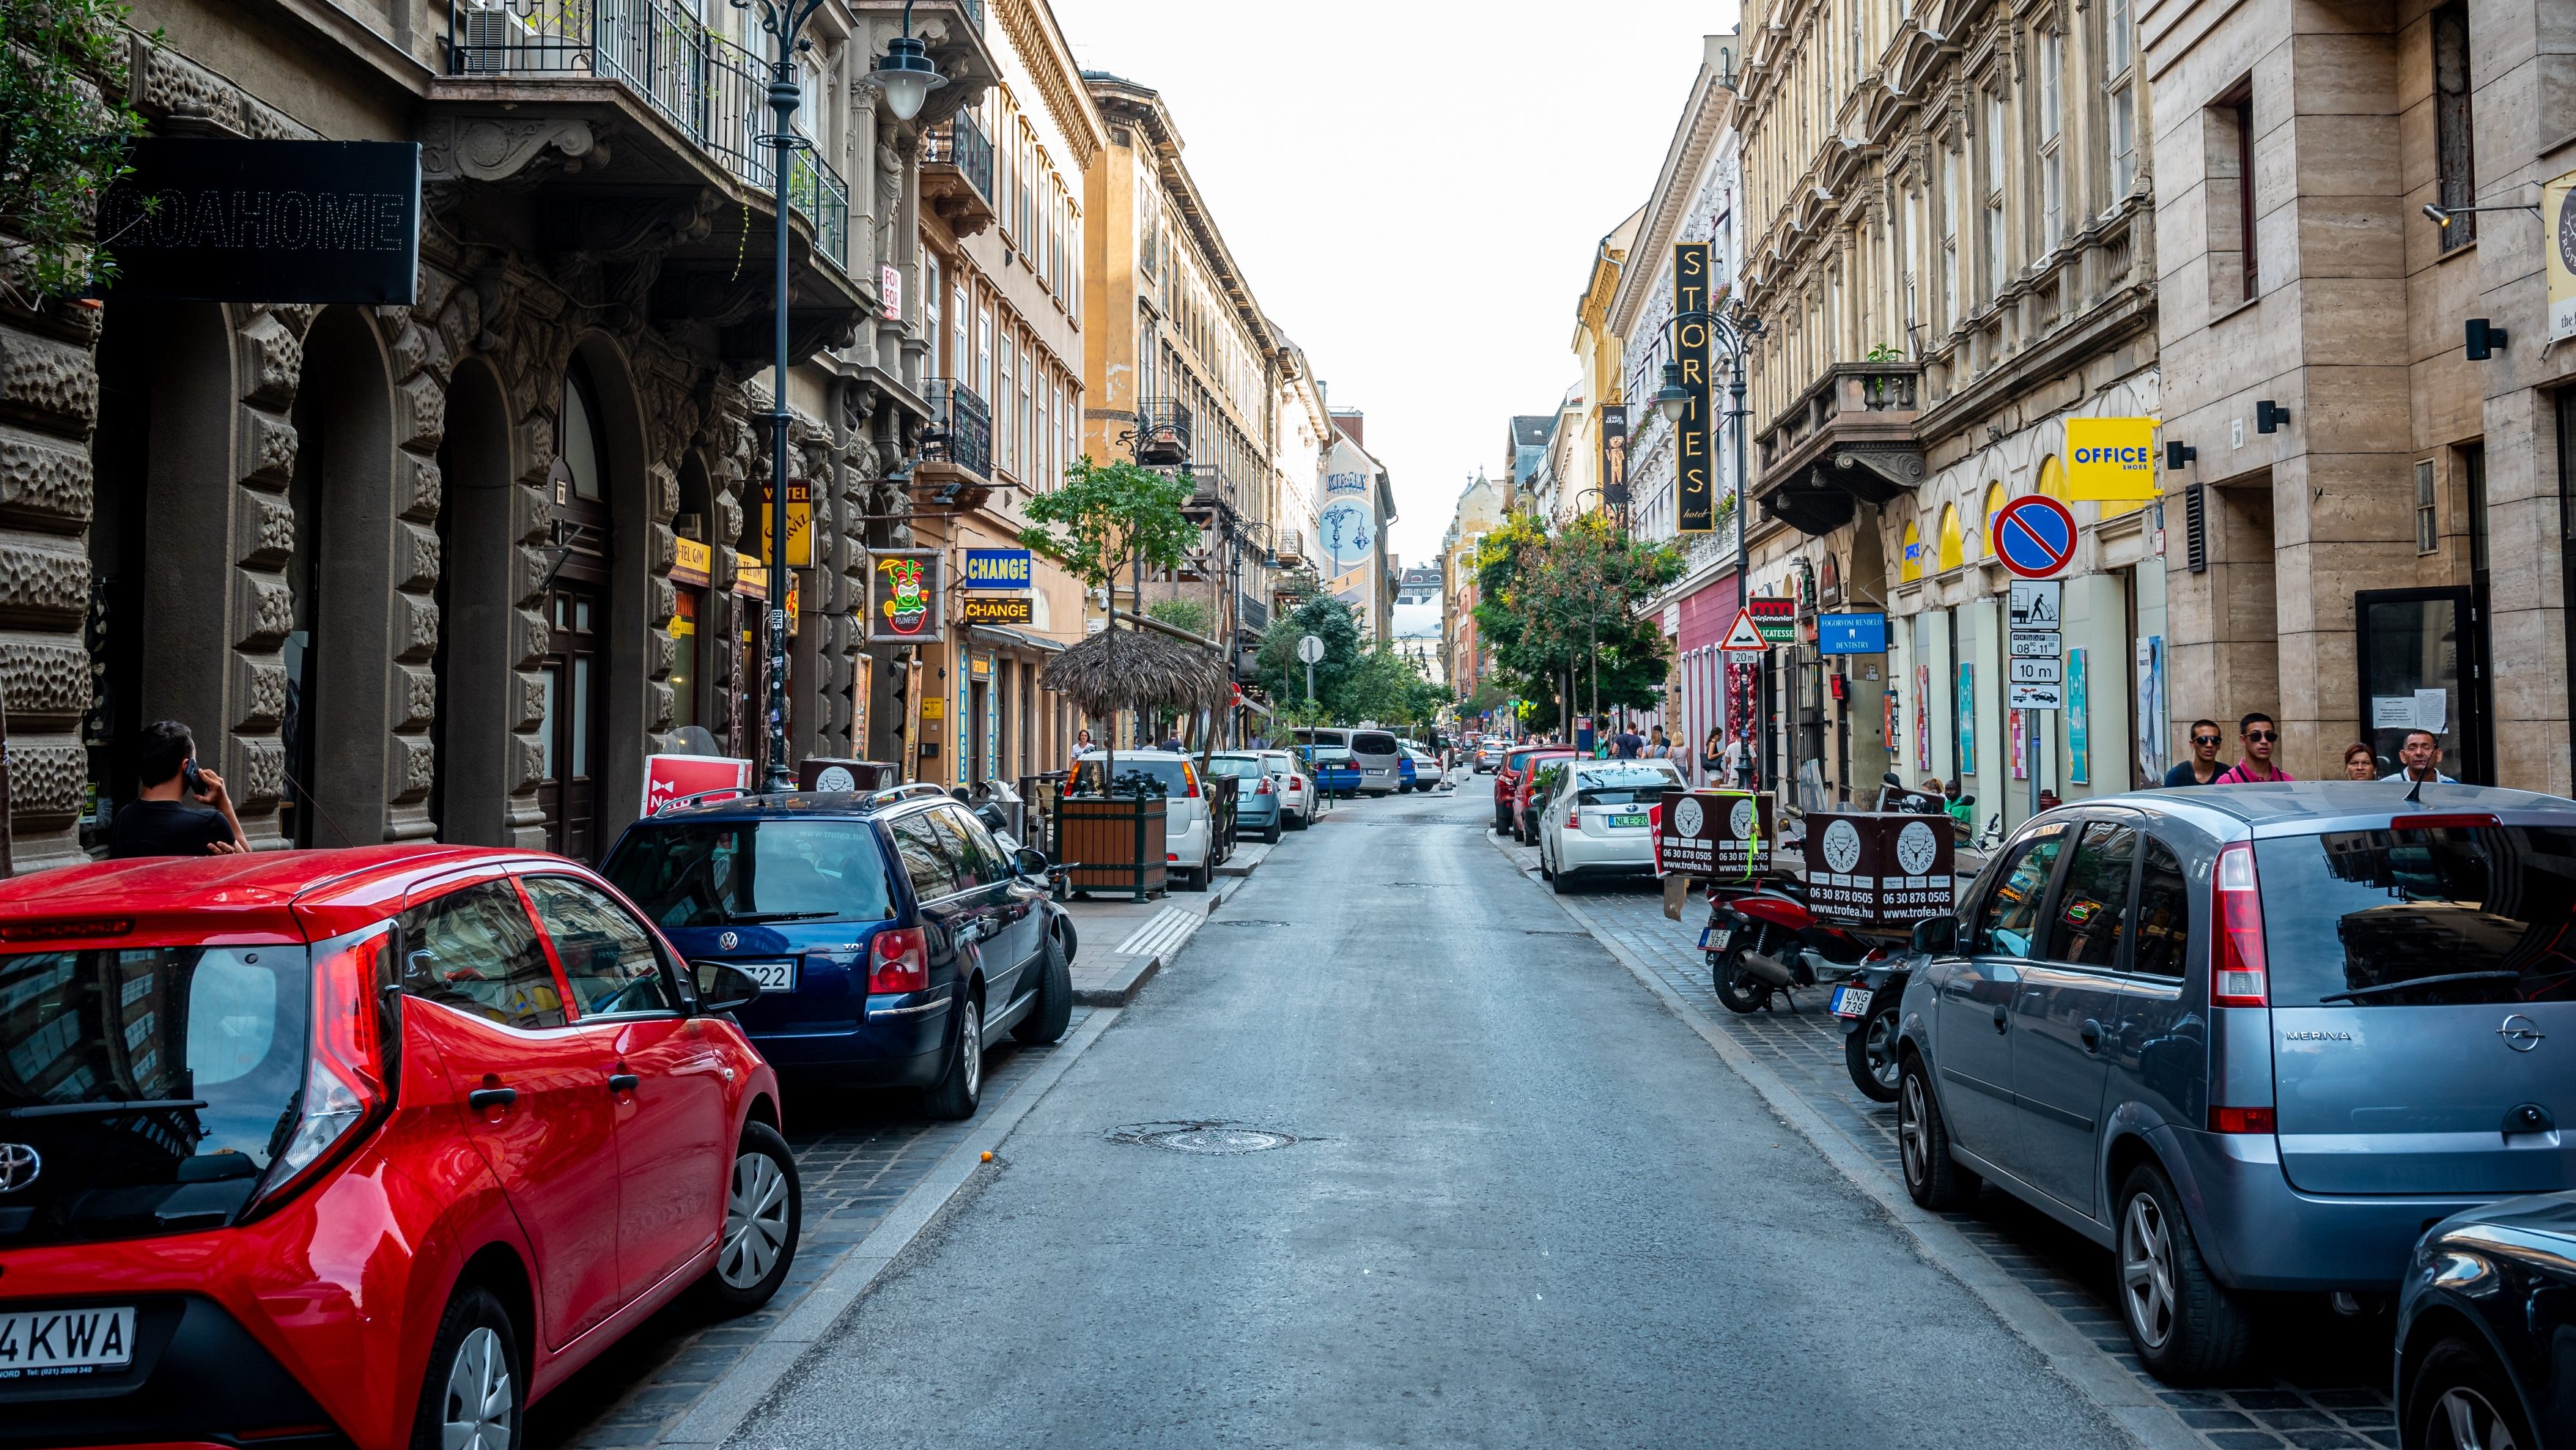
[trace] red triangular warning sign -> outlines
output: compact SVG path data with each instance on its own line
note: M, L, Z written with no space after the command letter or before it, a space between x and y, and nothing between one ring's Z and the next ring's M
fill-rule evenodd
M1724 652L1757 654L1766 653L1770 646L1762 637L1749 609L1740 609L1721 646Z

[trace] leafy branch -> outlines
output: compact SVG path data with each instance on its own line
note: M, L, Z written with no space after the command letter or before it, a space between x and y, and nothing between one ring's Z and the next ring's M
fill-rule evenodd
M125 145L145 130L144 118L121 99L127 87L126 6L117 0L12 0L0 9L0 233L0 293L24 307L103 288L117 275L113 252L91 233L100 200L115 182L130 173Z

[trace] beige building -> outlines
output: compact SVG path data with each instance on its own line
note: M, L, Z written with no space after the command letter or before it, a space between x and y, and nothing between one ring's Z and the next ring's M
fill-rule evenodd
M2191 450L2184 468L2164 470L2175 639L2174 720L2268 710L2280 717L2295 774L2333 774L2347 741L2369 740L2384 769L2411 724L2439 730L2453 775L2564 794L2570 791L2568 500L2576 489L2576 348L2551 336L2542 271L2550 248L2576 249L2576 218L2522 208L2576 165L2576 38L2564 0L2352 8L2260 0L2215 14L2170 0L2150 0L2139 9L2152 102L2165 442ZM2504 334L2480 359L2468 343L2479 320ZM2436 224L2423 207L2499 207Z

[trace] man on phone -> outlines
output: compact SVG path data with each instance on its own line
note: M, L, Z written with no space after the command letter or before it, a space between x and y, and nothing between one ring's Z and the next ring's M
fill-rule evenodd
M110 859L236 854L248 847L223 781L216 773L197 768L193 735L182 723L164 720L143 727L138 763L139 798L116 812L111 829Z

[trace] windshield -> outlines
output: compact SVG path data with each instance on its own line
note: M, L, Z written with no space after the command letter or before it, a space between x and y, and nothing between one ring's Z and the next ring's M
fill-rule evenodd
M309 990L307 950L300 945L210 947L174 945L0 955L0 1138L33 1146L45 1165L30 1197L14 1194L0 1213L0 1232L13 1208L31 1212L9 1244L102 1238L221 1226L243 1207L295 1121L304 1076Z
M661 928L680 928L762 920L879 921L893 916L885 864L872 827L856 819L641 823L624 837L603 871Z
M1633 766L1605 770L1597 769L1584 771L1577 776L1578 801L1588 805L1644 805L1659 802L1663 791L1679 787L1678 775L1667 770Z
M2274 1006L2381 1006L2576 1000L2576 941L2570 941L2571 908L2576 908L2576 831L2475 825L2347 832L2261 840L2255 844Z

